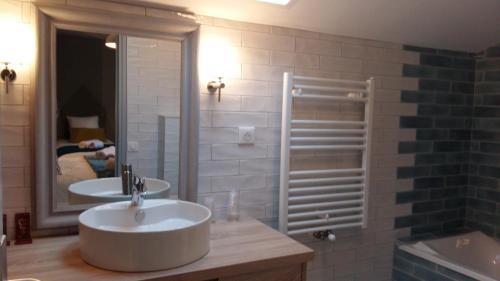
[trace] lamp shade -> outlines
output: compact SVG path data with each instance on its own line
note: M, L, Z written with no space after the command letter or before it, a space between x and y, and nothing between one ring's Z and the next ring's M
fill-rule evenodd
M205 81L215 80L219 77L228 78L238 78L241 74L241 64L237 48L233 47L229 42L215 34L210 34L208 35L202 36L200 44L200 78Z
M6 21L0 21L0 25L2 29L1 35L2 39L2 43L0 45L0 63L6 63L14 65L21 65L30 63L33 57L34 43L33 33L29 24Z

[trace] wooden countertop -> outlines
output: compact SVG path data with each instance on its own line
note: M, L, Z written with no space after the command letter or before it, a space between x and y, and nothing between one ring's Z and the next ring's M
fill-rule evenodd
M177 268L169 270L143 273L125 273L102 270L89 265L82 261L79 254L78 236L71 236L35 239L33 244L27 245L9 246L7 255L8 263L8 279L21 278L34 278L44 281L99 281L104 280L137 281L141 280L160 281L180 280L185 281L191 280L195 281L206 280L272 269L305 263L314 256L312 250L256 220L248 219L237 222L217 222L211 225L211 249L208 255L193 263Z

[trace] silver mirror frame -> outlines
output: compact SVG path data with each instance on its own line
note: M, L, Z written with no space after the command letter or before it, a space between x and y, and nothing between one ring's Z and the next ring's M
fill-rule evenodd
M56 28L96 32L117 33L123 35L138 36L182 41L181 127L180 132L179 198L183 200L196 201L198 172L198 156L199 93L194 73L197 64L196 47L199 26L192 17L161 9L144 7L144 15L133 15L112 10L83 8L82 6L72 6L68 4L55 4L38 0L35 4L37 12L37 57L34 69L35 74L33 106L35 110L33 117L34 131L33 135L34 157L34 196L32 200L34 213L34 235L45 235L75 232L78 224L79 211L61 212L54 212L52 204L52 190L55 174L54 167L55 155L54 148L55 140L53 133L55 129L54 115L55 99L54 100L55 54L54 45ZM126 161L126 112L118 111L119 126L118 145L119 157ZM117 65L120 78L126 77L126 56L119 56ZM118 79L118 93L126 93L126 79ZM117 100L119 108L126 108L126 94Z

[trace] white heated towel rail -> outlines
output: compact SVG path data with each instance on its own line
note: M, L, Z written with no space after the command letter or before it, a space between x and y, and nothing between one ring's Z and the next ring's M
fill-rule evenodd
M279 219L280 231L290 235L347 228L366 227L367 222L370 154L372 129L374 82L373 78L366 81L343 80L301 76L296 76L290 73L284 73L284 82L282 120ZM364 104L364 120L319 120L293 119L293 101L298 99L325 102L331 102ZM313 152L332 151L356 151L362 154L362 163L360 168L340 169L290 170L290 159L292 154L299 151L309 152L312 158L316 156Z

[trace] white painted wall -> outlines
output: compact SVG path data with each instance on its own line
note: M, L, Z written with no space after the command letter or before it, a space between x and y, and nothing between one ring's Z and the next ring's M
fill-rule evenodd
M161 3L181 7L198 14L241 21L296 28L327 33L425 46L429 47L473 51L480 51L499 42L500 28L500 2L496 0L478 0L474 1L466 0L361 0L291 0L291 5L284 7L262 3L255 0L139 0L143 2ZM135 2L130 0L121 0Z

